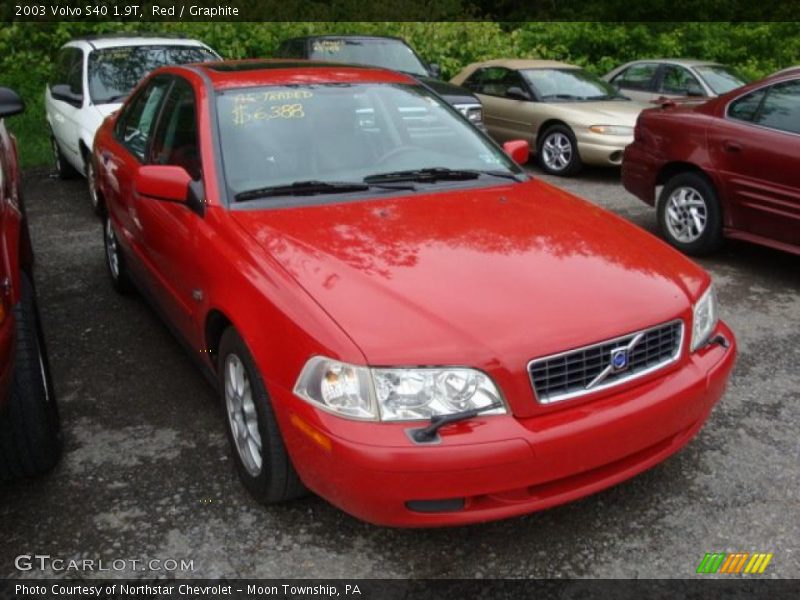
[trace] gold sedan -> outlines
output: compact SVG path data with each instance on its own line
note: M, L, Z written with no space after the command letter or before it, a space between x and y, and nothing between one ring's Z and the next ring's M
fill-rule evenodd
M491 136L501 143L514 139L526 139L535 150L539 163L545 171L558 175L571 175L578 172L584 164L620 166L624 148L633 141L633 131L638 114L648 106L627 99L609 84L576 66L554 61L534 60L493 60L470 65L452 79L453 83L463 86L475 93L483 104L484 122Z

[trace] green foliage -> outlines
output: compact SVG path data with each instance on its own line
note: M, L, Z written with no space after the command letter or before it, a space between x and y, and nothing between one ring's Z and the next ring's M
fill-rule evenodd
M453 76L469 63L493 58L516 57L557 59L581 65L600 75L622 63L634 59L660 56L709 59L732 65L749 78L762 77L780 68L800 63L800 28L797 22L732 23L728 22L641 23L565 22L500 23L494 22L232 22L183 22L155 24L151 23L90 22L16 23L0 28L0 84L15 88L27 102L27 113L9 120L10 127L18 134L23 164L27 166L48 163L49 150L43 104L44 88L52 68L52 60L58 48L69 39L85 34L126 31L165 32L185 35L203 40L227 58L270 57L282 40L292 36L331 33L357 33L400 36L406 39L426 60L440 64L445 79Z

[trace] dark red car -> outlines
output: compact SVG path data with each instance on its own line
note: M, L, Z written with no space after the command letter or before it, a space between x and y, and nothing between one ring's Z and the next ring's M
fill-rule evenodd
M106 205L105 250L112 283L119 290L142 289L218 384L236 465L244 485L263 503L283 501L310 489L351 514L377 524L431 526L491 520L534 511L579 498L629 478L673 454L694 436L723 392L736 352L732 332L718 318L709 274L664 243L622 219L527 175L505 152L444 101L409 76L376 68L295 61L245 61L162 68L143 81L118 114L103 122L94 145L98 188ZM508 142L504 149L519 162L527 160L527 143Z
M35 297L33 274L33 255L24 208L20 192L20 177L15 139L7 132L4 121L0 120L0 482L33 475L46 471L56 464L61 448L61 437L58 414ZM0 119L22 112L24 106L18 95L8 88L0 88Z
M800 255L800 70L790 70L733 91L701 105L646 110L639 117L634 134L634 142L625 150L621 178L626 189L647 203L656 206L660 231L670 243L686 253L698 255L712 252L720 246L724 237L754 242ZM656 189L659 185L663 188L656 202Z

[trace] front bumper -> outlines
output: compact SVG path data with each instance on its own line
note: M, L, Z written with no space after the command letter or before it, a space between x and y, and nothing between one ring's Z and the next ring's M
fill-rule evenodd
M617 166L621 165L625 148L633 141L633 136L617 136L597 134L587 130L586 132L576 135L576 139L579 153L582 161L587 164L601 166Z
M659 463L685 445L698 432L723 392L736 357L735 341L729 328L721 322L716 330L730 342L729 348L713 345L692 354L681 367L651 381L634 386L620 386L621 391L591 402L525 419L508 416L480 417L442 429L442 443L434 446L413 445L403 431L420 424L348 423L342 432L329 425L345 421L322 413L285 391L272 390L281 429L294 464L305 484L328 501L358 518L380 525L427 527L473 523L500 519L544 509L589 495L627 479ZM355 442L352 426L375 435Z

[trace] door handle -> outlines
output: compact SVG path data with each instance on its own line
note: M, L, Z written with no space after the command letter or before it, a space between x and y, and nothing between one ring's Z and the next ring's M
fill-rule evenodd
M724 151L732 153L736 153L741 152L742 148L741 144L729 140L723 141L723 147Z

